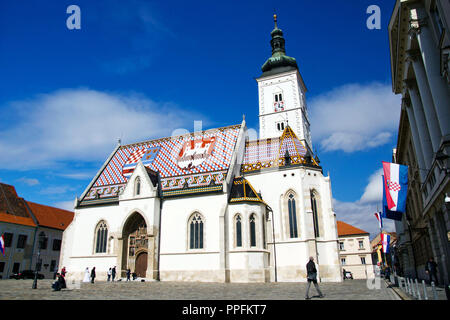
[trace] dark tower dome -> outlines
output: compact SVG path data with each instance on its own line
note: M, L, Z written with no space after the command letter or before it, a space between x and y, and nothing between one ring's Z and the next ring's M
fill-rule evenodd
M278 16L274 15L274 20L275 26L271 33L272 40L270 41L272 49L272 56L266 61L262 67L263 76L275 74L282 72L298 69L297 63L295 58L287 56L285 50L285 41L282 30L277 27L277 17Z

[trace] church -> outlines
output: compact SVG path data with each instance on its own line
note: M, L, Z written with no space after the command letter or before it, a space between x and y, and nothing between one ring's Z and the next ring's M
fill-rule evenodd
M81 196L75 199L73 221L64 232L60 266L67 269L69 279L82 280L86 268L96 267L97 279L105 280L108 269L114 266L122 278L128 268L142 279L168 281L239 282L306 282L306 264L310 256L315 257L320 281L337 282L342 281L339 257L336 217L332 207L331 179L324 176L318 158L313 152L305 95L307 90L299 71L296 59L286 55L284 33L278 28L275 14L275 26L271 34L272 56L262 65L262 74L257 78L259 103L259 138L251 141L245 119L238 124L181 135L124 145L118 144Z

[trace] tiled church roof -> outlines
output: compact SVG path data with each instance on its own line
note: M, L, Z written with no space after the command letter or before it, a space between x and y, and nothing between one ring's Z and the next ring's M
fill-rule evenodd
M298 138L291 128L287 126L280 138L271 138L252 141L247 142L246 145L243 163L241 169L243 173L259 170L265 168L284 166L287 155L291 164L308 164L308 151L302 142ZM310 157L310 164L318 167L318 165L314 158Z
M191 133L185 135L153 140L121 146L117 150L81 200L85 201L116 198L123 189L128 180L140 159L147 168L160 173L162 193L166 195L175 195L180 193L182 189L197 188L201 191L213 189L221 189L229 167L241 125L232 126Z
M256 192L250 183L245 178L241 177L236 177L233 182L231 190L230 201L231 203L242 202L248 202L246 201L255 202L259 202L265 204L265 202L261 199L260 195Z

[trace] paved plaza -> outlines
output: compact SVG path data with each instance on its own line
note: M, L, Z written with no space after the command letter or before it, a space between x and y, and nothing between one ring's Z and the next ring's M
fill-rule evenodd
M160 282L154 281L142 282L138 281L124 282L105 282L99 281L93 284L89 283L81 283L79 289L64 289L58 292L52 291L51 286L53 280L44 279L38 281L38 289L31 289L33 280L0 280L0 300L24 299L29 300L53 300L57 299L72 300L100 299L105 300L229 300L304 300L306 283L257 283L253 284L181 282ZM369 289L365 280L349 280L341 283L320 283L320 288L325 295L323 299L318 298L315 288L311 285L310 294L313 300L400 300L399 296L381 279L379 288Z

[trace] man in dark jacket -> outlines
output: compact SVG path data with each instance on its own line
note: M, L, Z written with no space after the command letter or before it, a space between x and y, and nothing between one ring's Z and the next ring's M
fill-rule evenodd
M434 277L435 280L435 285L438 285L437 270L437 265L434 261L432 257L430 257L428 262L426 263L425 270L428 275L429 275L429 280L431 284L432 281Z
M112 282L114 282L116 274L116 267L115 265L112 269Z
M94 266L91 272L91 283L94 283L94 278L95 280L96 274L95 268Z
M308 262L306 266L307 272L307 281L308 283L306 292L305 297L305 299L310 299L309 294L308 296L311 283L312 281L319 295L320 298L325 297L324 296L320 290L320 289L317 282L317 271L315 266L314 259L313 257L310 257Z

